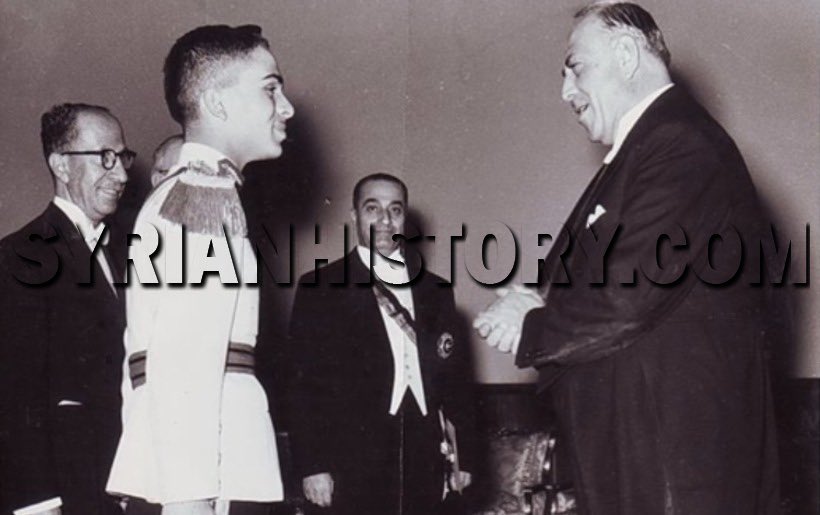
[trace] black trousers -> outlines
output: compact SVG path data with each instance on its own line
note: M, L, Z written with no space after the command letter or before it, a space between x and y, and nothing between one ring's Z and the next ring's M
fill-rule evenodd
M338 472L334 476L334 491L331 508L322 509L306 500L305 512L310 515L436 515L440 512L444 482L444 460L440 450L442 434L436 410L429 410L427 416L423 416L414 397L407 392L397 413L394 417L386 413L383 420L376 426L368 427L369 445L362 453L340 465Z
M58 486L63 504L61 511L64 515L121 515L122 511L116 498L106 493L105 486L118 443L121 430L119 409L93 409L87 406L58 407L52 419L52 424L55 429L51 434L51 443L54 448L54 463Z
M269 515L271 507L270 503L257 503L251 502L231 501L229 511L229 515ZM124 515L161 515L162 505L149 503L139 498L133 498L129 501Z

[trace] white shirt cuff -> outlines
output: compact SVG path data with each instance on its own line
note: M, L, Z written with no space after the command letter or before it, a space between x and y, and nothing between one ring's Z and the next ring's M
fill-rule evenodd
M32 505L17 509L13 511L13 515L35 515L42 512L62 506L62 502L60 497L56 497L51 499Z

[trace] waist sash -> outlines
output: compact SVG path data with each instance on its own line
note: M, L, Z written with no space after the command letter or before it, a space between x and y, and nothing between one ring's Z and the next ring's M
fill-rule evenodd
M228 347L225 368L225 373L244 373L253 375L255 368L255 361L254 346L248 344L231 342ZM147 351L138 351L131 355L128 360L130 381L134 389L145 384L146 380Z

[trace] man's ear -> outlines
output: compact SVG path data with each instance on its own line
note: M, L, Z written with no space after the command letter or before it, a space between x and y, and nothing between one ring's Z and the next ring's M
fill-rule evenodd
M49 167L56 178L60 182L66 184L69 182L70 174L68 163L68 156L63 155L55 152L53 152L48 156L48 160Z
M227 121L227 111L225 107L221 93L219 90L213 88L209 88L204 91L200 97L200 109L210 115L223 121Z
M355 208L352 208L350 212L350 217L354 224L358 224L358 221L357 212Z
M629 34L621 34L615 38L613 42L616 61L623 73L625 78L632 79L638 70L640 63L640 47L639 43L633 35Z

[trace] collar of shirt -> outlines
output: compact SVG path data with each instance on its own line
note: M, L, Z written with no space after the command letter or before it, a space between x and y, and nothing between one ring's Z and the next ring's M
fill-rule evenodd
M625 113L619 121L616 128L613 145L603 160L605 164L611 163L629 133L642 115L651 104L661 95L673 86L673 83L669 83L651 93Z
M230 165L221 167L230 171L234 177L234 181L241 185L243 181L241 173L232 161L228 157L218 150L214 148L204 144L192 142L185 142L181 147L177 165L169 171L169 175L173 173L180 168L186 166L190 163L200 161L208 167L214 170L219 170L221 164L226 163Z
M390 285L406 284L409 280L406 266L398 266L390 262L381 255L378 251L373 251L373 270L376 274L378 278ZM371 253L370 249L361 245L357 245L357 251L362 263L368 268L370 267L370 259ZM404 257L402 255L400 249L396 249L391 255L387 256L389 259L405 263Z
M83 211L74 203L59 196L55 196L53 202L69 219L77 228L80 233L83 237L90 250L94 249L99 239L106 227L105 223L100 223L95 227L93 223ZM105 246L108 242L108 232L107 232L102 242Z

